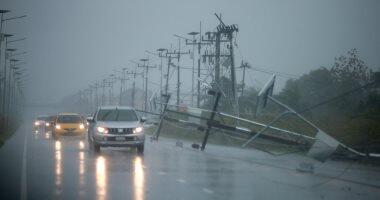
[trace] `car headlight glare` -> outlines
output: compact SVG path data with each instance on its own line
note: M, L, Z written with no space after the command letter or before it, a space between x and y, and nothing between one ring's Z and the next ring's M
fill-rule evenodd
M134 134L139 133L140 133L144 130L143 129L142 127L136 127L138 128L134 128L133 131Z
M108 133L108 129L103 127L97 127L97 131L100 133L108 134L106 133Z
M37 126L41 125L40 124L37 120L34 124Z
M79 127L80 129L84 129L84 127L85 129L84 124L80 124Z
M57 130L61 129L61 127L58 123L55 127Z
M50 123L46 122L48 123L45 123L45 126L48 127L50 126Z

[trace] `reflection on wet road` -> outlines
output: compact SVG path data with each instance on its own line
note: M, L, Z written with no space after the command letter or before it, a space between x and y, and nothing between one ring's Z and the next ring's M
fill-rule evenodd
M55 195L60 195L62 191L61 189L62 181L62 159L61 142L59 141L55 141L55 191L56 189Z
M26 131L17 133L16 137L27 136L27 199L133 199L137 200L148 199L312 199L380 199L380 183L378 179L380 172L377 168L354 166L342 173L348 163L332 161L322 164L299 155L290 155L279 157L274 157L259 151L209 145L206 152L191 149L189 143L184 143L184 148L176 147L175 140L161 138L159 142L146 142L146 147L144 155L139 155L134 149L122 148L102 148L100 153L93 153L89 148L85 137L62 137L57 141L52 138L50 133ZM305 160L314 163L316 167L315 174L300 173L296 170L298 163ZM6 155L1 152L18 144L11 142L0 151L0 157ZM16 169L14 173L19 173L21 169ZM339 179L335 178L338 174L342 174ZM4 178L1 185L6 185ZM17 190L14 195L20 195ZM12 148L10 152L16 151Z
M145 184L144 159L142 155L137 154L134 149L122 148L105 148L99 153L92 152L88 147L87 141L83 137L73 136L64 136L55 141L51 136L51 132L43 132L34 132L30 137L30 151L29 158L31 166L38 165L38 168L32 167L30 170L28 183L30 187L28 191L28 196L32 199L38 199L44 197L48 197L70 199L86 199L90 198L102 200L113 198L124 198L140 200L145 199ZM54 164L54 174L49 173L50 169L48 165L51 159ZM40 182L44 186L37 189L33 182ZM36 163L34 161L42 157L43 162ZM54 184L49 184L50 179L54 179Z
M106 195L107 178L106 167L106 163L105 159L101 156L99 156L96 161L96 177L97 195L98 199L102 200L105 199Z
M142 159L140 157L136 157L134 161L134 199L139 200L140 200L144 199L144 191L145 193L144 186L144 171L142 163Z

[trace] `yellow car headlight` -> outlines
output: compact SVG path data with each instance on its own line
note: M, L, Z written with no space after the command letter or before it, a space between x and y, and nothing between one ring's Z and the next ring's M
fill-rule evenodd
M44 124L46 125L44 126L49 127L50 125L50 123L48 122Z
M59 125L58 123L55 127L55 129L59 130L60 129L61 129L60 123Z
M79 127L80 129L84 129L85 128L84 124L80 124Z

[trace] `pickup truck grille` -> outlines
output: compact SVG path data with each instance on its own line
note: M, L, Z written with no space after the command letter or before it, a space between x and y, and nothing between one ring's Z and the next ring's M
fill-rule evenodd
M66 128L63 130L68 131L75 131L77 129L75 128Z
M131 128L109 128L108 131L109 129L109 134L117 134L124 135L131 134L133 133L133 129Z

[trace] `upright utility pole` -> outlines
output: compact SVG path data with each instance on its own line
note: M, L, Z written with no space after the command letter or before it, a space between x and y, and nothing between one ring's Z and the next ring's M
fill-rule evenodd
M102 84L102 96L101 103L103 107L105 104L105 89L107 82L107 80L105 79L103 79Z
M130 72L126 72L127 75L133 75L132 91L131 94L131 101L130 106L132 107L136 106L134 104L135 100L135 96L136 82L136 76L139 75L143 75L143 73L137 73L135 69L134 71Z
M199 109L200 105L200 80L201 62L201 49L202 45L210 45L214 43L210 42L202 42L202 36L201 21L199 25L199 32L191 32L187 34L193 36L192 41L193 42L188 42L188 39L186 39L186 45L192 45L193 47L193 55L194 53L194 47L197 46L198 55L197 66L197 106ZM192 100L193 102L194 88L193 84L194 82L194 54L193 57L193 64L192 83ZM195 38L196 35L199 35L199 39L197 41Z
M208 57L209 62L213 59L215 58L214 69L214 90L219 90L220 86L220 58L223 57L230 57L230 54L221 54L221 52L220 47L222 42L229 42L228 40L222 39L222 33L218 31L216 32L206 32L206 39L202 37L202 41L207 42L209 42L209 44L215 44L215 51L214 53L210 53L206 51L202 56L205 62Z
M178 108L180 101L180 84L181 86L180 77L180 59L181 55L188 54L190 54L190 51L185 52L181 52L181 48L180 37L178 40L179 47L178 45L178 51L169 52L165 53L170 56L171 55L175 55L170 58L177 58L177 64L179 65L175 66L174 64L170 63L169 64L174 66L177 67L177 97L176 102L177 108Z
M10 59L10 63L8 77L8 87L6 95L8 97L6 101L7 103L6 107L6 111L5 113L7 114L6 119L6 124L8 128L9 126L10 117L11 113L10 111L12 96L12 82L14 70L14 65L15 67L16 62L20 61L16 59Z
M245 95L244 94L245 84L245 76L246 68L249 68L247 69L251 68L249 64L246 62L244 62L242 61L240 68L243 68L243 74L241 88L241 96Z
M142 65L138 65L138 67L142 67L145 68L145 87L144 104L144 111L148 111L147 105L148 93L148 81L149 77L148 76L149 72L149 68L156 68L153 66L149 66L148 63L149 59L145 58L144 58L139 60L143 62L143 64Z
M4 14L10 12L9 10L0 10L1 17L0 18L0 65L1 63L1 47L2 41L4 37L3 33L2 32L3 24L3 20Z
M5 39L5 57L4 61L3 78L3 96L2 107L1 107L3 112L5 113L6 100L6 96L7 88L6 90L7 73L7 58L8 60L7 51L10 54L15 51L17 50L15 49L8 49L7 46L8 42L7 44L8 37L14 36L10 34L4 34L2 35Z
M162 56L162 51L164 51L167 49L158 49L160 50L156 50L160 52L159 53L155 53L148 51L146 51L147 53L158 56L160 59L160 68L159 66L160 74L160 90L159 88L160 96L160 102L163 94L163 86L162 88L163 80L163 60L164 56ZM162 110L163 106L164 105L160 104L160 113Z
M119 101L119 105L122 105L122 100L123 88L125 88L125 81L127 80L126 77L126 72L127 68L123 68L122 71L122 76L120 78L120 86Z
M215 15L218 19L220 23L220 24L217 28L217 33L227 35L227 37L229 44L230 62L231 84L232 96L234 103L235 111L238 117L240 116L238 101L236 82L236 78L235 67L234 58L233 39L233 34L234 32L238 32L238 29L236 25L225 25L221 18L221 17L216 14Z
M115 79L115 75L113 74L112 73L109 77L109 83L108 81L109 85L109 105L113 105L113 100L114 102L113 95L113 84Z
M165 89L165 95L169 94L168 93L169 81L169 75L171 63L171 60L172 56L167 54L168 50L164 48L160 48L156 50L159 52L158 55L161 59L161 64L162 66L162 58L166 58L168 59L167 66L167 71L166 75L164 75L166 78ZM163 69L161 66L161 80L162 80L163 74ZM162 99L162 95L161 93L160 100Z
M93 87L94 87L95 91L95 108L99 107L99 103L98 90L101 86L98 82L96 82Z

